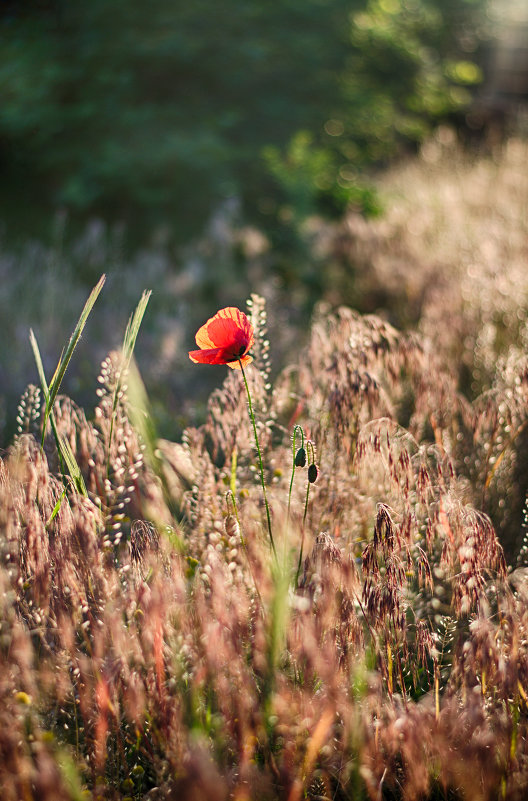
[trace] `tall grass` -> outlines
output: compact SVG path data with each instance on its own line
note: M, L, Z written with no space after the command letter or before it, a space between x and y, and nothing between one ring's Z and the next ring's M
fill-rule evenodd
M516 569L512 586L497 533L478 502L501 472L513 469L516 438L502 439L503 457L482 470L468 470L467 454L489 451L489 427L505 423L504 398L519 397L509 410L520 427L526 414L522 359L483 402L464 400L434 343L417 334L402 334L376 316L365 317L344 308L315 318L309 348L270 384L267 371L248 368L280 565L270 552L241 375L230 374L212 397L206 424L186 430L182 443L156 442L157 469L146 456L147 442L131 422L125 371L131 352L110 354L103 362L93 420L65 396L55 398L53 413L57 434L82 474L87 498L73 481L65 494L46 410L31 410L36 393L28 390L20 413L21 431L0 466L2 568L0 781L5 799L136 798L222 799L381 798L523 798L526 789L527 679L525 584L523 568ZM319 473L306 502L306 465L298 464L294 483L290 476L293 420L317 446ZM236 519L225 495L229 488L236 501ZM45 450L40 449L38 425L44 426ZM297 564L302 537L305 547L300 572ZM133 319L139 324L146 299Z
M292 350L286 368L271 372L265 300L254 295L251 310L256 332L254 362L247 370L278 559L271 554L246 393L239 373L210 369L222 384L210 397L204 424L187 427L179 443L157 437L145 389L131 359L149 295L144 295L131 319L122 349L112 351L102 360L92 414L58 392L52 402L44 363L42 391L30 385L20 401L16 436L0 461L0 784L2 800L153 799L265 801L279 799L470 799L525 799L528 782L528 621L525 436L528 410L524 283L511 292L504 269L479 273L483 291L466 294L464 267L424 279L416 320L395 327L380 315L318 306L306 348ZM395 296L394 315L404 308L407 289ZM380 243L381 263L390 264L390 245ZM366 283L372 276L356 262L357 275ZM310 462L317 461L316 482L309 481ZM347 259L359 242L346 241Z
M232 203L220 208L200 239L175 252L159 231L141 251L128 252L125 233L95 220L74 240L61 217L50 243L26 242L15 252L0 241L0 311L4 333L0 345L0 444L5 447L13 436L16 404L28 383L35 381L33 354L27 346L27 331L34 329L48 377L56 367L58 343L66 342L72 330L72 310L80 311L93 284L106 272L105 302L94 305L87 331L67 372L64 388L88 409L93 406L93 384L98 367L108 350L119 348L128 316L146 286L153 290L136 353L159 427L168 437L177 437L188 423L204 422L207 397L217 384L214 372L194 370L186 356L190 334L210 313L212 292L217 306L241 305L251 291L264 296L273 312L269 321L275 372L292 362L291 353L307 342L308 323L315 303L346 304L365 313L381 313L399 328L420 328L456 367L473 397L488 387L497 353L505 353L509 340L504 330L522 329L528 291L525 267L528 217L527 144L515 139L487 154L464 153L445 129L424 146L420 157L398 165L377 179L385 213L375 220L351 212L342 225L331 226L314 217L302 229L310 264L304 258L290 265L286 279L278 270L275 256L262 232L244 226Z

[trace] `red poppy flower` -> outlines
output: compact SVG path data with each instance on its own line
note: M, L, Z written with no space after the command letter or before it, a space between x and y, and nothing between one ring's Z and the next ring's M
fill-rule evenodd
M227 365L235 369L240 369L240 361L244 367L252 361L252 357L247 355L254 342L253 327L245 314L235 307L227 307L219 311L200 328L196 335L196 342L200 349L188 352L191 361L199 363Z

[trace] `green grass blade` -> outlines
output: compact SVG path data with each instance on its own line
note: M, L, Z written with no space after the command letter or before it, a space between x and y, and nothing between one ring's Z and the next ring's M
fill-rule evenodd
M147 393L136 365L133 361L128 378L128 411L130 419L144 446L145 450L144 454L147 462L153 471L163 483L165 481L162 463L158 448L158 439L156 429L150 411Z
M76 346L80 338L88 317L106 280L104 273L97 284L91 292L87 300L74 330L71 336L67 347L60 359L51 382L49 388L46 398L46 404L43 423L42 444L43 445L46 427L47 423L65 373Z
M88 498L88 493L86 487L81 471L75 459L70 443L65 436L59 436L60 447L60 451L68 470L78 492Z
M183 537L182 524L184 513L182 506L171 494L165 473L163 457L158 445L158 438L155 424L150 411L150 407L146 390L136 365L132 360L128 378L128 412L130 420L136 431L144 447L144 454L145 460L160 482L165 503L172 516L178 521L178 527ZM183 539L180 541L178 532L174 532L173 536L179 543L178 547L183 548Z
M134 312L129 319L125 333L122 350L122 357L113 397L111 423L108 443L107 466L107 475L109 472L111 450L118 399L119 399L122 385L129 368L135 346L138 333L152 292L150 290L143 292L142 296Z
M140 300L133 314L128 321L123 344L124 369L127 370L134 350L137 337L152 291L144 291Z
M49 389L45 376L43 365L37 340L32 329L30 329L30 341L34 356L41 385L46 400L45 410L48 409L50 396ZM61 469L64 478L63 464L58 433L55 424L54 417L50 409L49 418L61 462ZM41 442L41 448L43 448L45 435L45 424L44 424Z
M35 335L31 328L29 337L34 356L41 385L45 397L46 405L45 409L48 407L49 391L46 379L39 348Z
M60 466L66 490L67 488L67 482L65 478L65 465L78 491L82 494L87 497L88 495L81 471L76 461L72 450L68 442L58 434L52 409L49 410L49 419L59 455ZM34 356L42 388L46 401L46 409L49 403L50 393L46 380L38 343L32 329L30 329L30 341ZM54 518L60 508L62 496L53 512L49 522ZM45 431L44 427L41 445L43 447Z
M46 528L49 527L60 510L63 501L66 495L67 487L65 487L62 492L49 518L46 523Z
M73 801L86 801L87 796L81 778L80 771L72 757L65 748L61 748L57 753L55 759L58 768L69 798Z

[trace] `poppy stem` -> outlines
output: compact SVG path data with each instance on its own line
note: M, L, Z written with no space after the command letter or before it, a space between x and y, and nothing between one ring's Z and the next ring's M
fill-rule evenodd
M296 576L295 581L295 586L298 587L299 577L301 571L303 558L303 553L305 537L305 522L307 513L309 497L309 492L310 484L311 483L307 482L305 502L304 511L302 522L301 532L301 542L298 561Z
M299 429L301 436L301 448L304 448L304 432L301 425L295 425L293 430L292 443L292 470L289 488L287 512L287 529L288 529L290 517L290 511L292 491L296 466L296 434Z
M270 512L267 497L262 458L258 437L255 418L248 384L244 369L241 360L238 359L247 394L249 413L253 428L255 442L258 458L263 495L266 511L268 529L271 546L275 557L277 559L277 554L273 537L272 530Z
M295 584L298 588L299 575L302 567L303 552L305 537L305 524L308 510L308 506L311 481L308 477L306 488L304 511L302 521L302 532L300 550L295 582ZM315 454L313 442L309 439L306 444L307 457L312 459L311 465L315 462Z

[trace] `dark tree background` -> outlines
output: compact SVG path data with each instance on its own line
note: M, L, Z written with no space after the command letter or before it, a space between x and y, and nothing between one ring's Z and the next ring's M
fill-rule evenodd
M299 219L315 211L336 215L351 201L371 211L376 205L361 175L365 169L422 140L433 124L468 106L470 88L480 80L479 55L484 29L483 0L306 0L246 1L178 0L91 0L85 4L60 0L13 0L0 7L0 160L3 176L0 188L1 214L12 232L36 233L60 207L81 222L92 215L127 221L139 238L161 222L169 225L177 241L185 241L201 230L206 219L224 197L240 197L244 214L270 229L281 219Z

